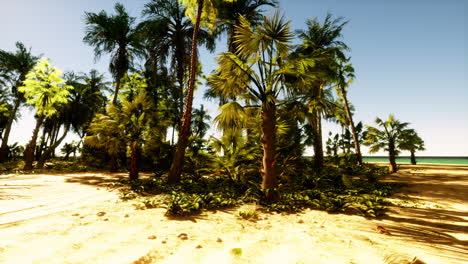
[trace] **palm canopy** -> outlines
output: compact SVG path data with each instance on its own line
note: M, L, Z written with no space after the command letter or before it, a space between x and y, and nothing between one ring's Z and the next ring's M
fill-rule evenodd
M274 7L277 5L277 1L273 0L238 0L231 2L223 1L218 4L218 8L219 12L218 16L217 31L223 32L227 32L228 36L228 50L234 53L237 49L237 47L233 42L234 40L235 26L239 25L241 16L245 18L253 26L258 25L263 19L263 12L260 8L264 6L269 6Z
M407 133L406 130L409 123L400 121L396 119L391 113L386 122L379 118L376 118L375 123L381 128L374 127L367 125L367 129L366 138L363 144L370 146L369 152L373 153L377 152L382 149L385 151L393 151L397 155L399 151L396 147L398 142L405 133Z
M104 91L109 91L109 83L105 81L105 76L93 68L88 74L82 73L78 75L71 73L65 73L65 79L67 80L67 84L71 85L75 88L70 91L69 102L66 107L67 108L66 112L70 117L72 127L77 134L81 137L84 137L86 129L87 129L95 114L103 109L108 99L104 96Z
M119 85L120 81L120 80L129 69L132 68L134 58L139 55L139 47L140 41L134 25L135 21L134 17L129 16L122 4L116 3L115 8L116 15L110 15L103 10L98 13L85 12L85 21L86 25L85 34L83 41L87 44L93 46L96 60L104 53L111 53L111 61L109 67L110 72L111 72ZM114 96L114 101L116 101L119 87L117 84Z
M193 112L192 117L193 115L192 128L193 134L201 138L203 138L206 133L210 127L210 125L206 122L210 122L211 118L208 114L208 113L204 107L203 103L198 109L194 109Z
M251 99L262 102L269 102L274 103L283 86L283 68L285 60L290 47L289 43L293 37L289 29L289 22L287 22L277 12L271 19L265 17L261 27L252 28L249 22L243 17L240 18L240 25L236 27L236 33L234 42L238 45L237 55L231 52L222 53L218 59L219 68L215 74L211 76L209 82L215 92L223 96L235 96L244 93L249 94Z
M35 108L38 115L43 115L46 117L54 116L58 111L58 107L68 102L69 90L73 89L71 85L66 85L65 80L61 78L62 72L57 69L52 67L47 59L42 59L33 69L33 70L26 75L26 79L23 83L24 85L18 88L18 91L24 94L27 103Z
M414 129L408 129L404 131L403 132L400 139L398 143L399 148L403 150L407 150L411 152L415 152L417 150L421 151L425 150L424 142Z
M349 50L348 46L343 42L338 39L342 37L342 31L344 27L348 22L343 20L343 17L339 17L335 19L332 19L332 15L328 13L325 18L324 22L320 23L317 18L310 19L306 21L307 30L297 30L298 37L304 42L298 48L304 53L309 53L314 52L319 53L325 51L341 59L345 59L344 51Z
M28 72L35 66L41 55L39 56L35 56L31 54L31 50L26 48L24 44L20 42L16 42L16 46L17 50L14 52L8 52L0 49L0 82L8 83L12 83L12 93L16 96L17 89L21 84L25 77Z

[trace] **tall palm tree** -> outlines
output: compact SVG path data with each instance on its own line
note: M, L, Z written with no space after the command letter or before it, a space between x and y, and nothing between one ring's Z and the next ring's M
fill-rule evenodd
M276 163L277 155L276 151L277 111L277 103L279 94L284 90L284 66L289 50L289 42L293 37L289 29L289 23L277 13L271 17L265 17L260 26L254 29L247 20L241 17L240 25L236 27L234 39L238 49L236 54L230 52L222 53L218 59L219 66L216 73L212 75L211 84L214 89L218 90L218 94L224 94L234 96L238 99L241 95L247 95L261 104L261 129L262 133L261 140L263 148L262 177L262 188L266 193L268 199L277 199L277 193L268 190L278 187ZM224 110L228 111L233 120L237 119L235 112L244 114L242 107L236 101L228 103ZM234 83L243 85L232 85Z
M184 104L184 84L187 79L187 75L190 62L190 46L192 42L194 27L189 18L185 15L186 7L180 4L178 0L153 0L146 4L142 12L146 20L140 23L138 27L141 33L144 37L148 55L147 63L152 64L154 70L157 64L163 64L168 57L170 60L170 68L176 77L178 85L178 91L174 94L178 100L178 116L182 115ZM198 34L198 45L203 45L210 51L214 51L215 45L215 37L201 27Z
M346 89L352 81L354 77L354 69L351 64L348 64L338 68L338 73L337 77L338 79L336 87L339 95L343 101L344 108L351 133L353 140L358 165L362 165L362 156L360 148L360 145L357 132L356 133L356 128L354 124L352 113L350 107L347 96L347 91Z
M315 101L313 111L314 117L310 120L314 131L313 135L314 139L314 160L315 166L318 170L323 167L322 119L322 104L326 102L323 99L325 87L333 82L337 63L345 58L344 53L348 48L346 44L339 40L343 28L348 22L343 22L343 18L332 19L332 15L328 13L323 23L320 23L317 18L306 20L307 29L297 31L302 42L298 47L295 53L302 58L316 58L316 65L311 69L309 74L313 74L315 80L311 80L309 90L306 95L310 98L311 101Z
M192 114L193 95L195 88L196 67L198 59L197 58L197 51L200 27L204 26L211 30L214 28L216 16L215 0L182 0L181 3L187 6L186 13L191 19L194 26L191 49L190 69L189 80L186 98L185 105L181 122L181 128L179 132L178 141L176 149L168 175L168 182L173 183L179 182L180 179L185 151L189 140Z
M12 82L11 93L13 95L14 101L13 107L9 115L5 125L4 133L2 137L2 143L0 149L0 162L7 160L8 150L8 142L13 122L17 115L18 110L24 101L23 94L18 89L22 84L26 77L26 74L32 69L41 56L35 56L31 54L31 49L28 50L21 41L15 44L17 49L15 53L0 50L0 70L3 74L4 78L9 80Z
M399 143L402 141L403 137L407 133L407 127L409 123L402 122L398 120L391 114L390 114L387 121L383 121L381 118L376 118L375 122L380 128L370 126L366 126L367 129L365 138L364 145L370 146L369 153L374 153L382 149L389 152L390 169L392 173L397 171L396 158L400 151L399 147Z
M69 92L73 87L65 84L65 80L61 79L61 71L55 68L52 68L47 59L43 59L34 67L32 71L27 74L24 83L23 81L24 86L19 87L18 91L24 94L27 103L35 108L37 117L36 125L31 139L27 146L25 154L25 163L24 170L31 170L34 157L34 151L36 147L36 143L39 130L45 118L57 115L59 107L67 103Z
M398 147L402 150L406 150L410 152L410 157L411 163L412 165L416 165L416 161L415 152L417 151L421 151L425 150L424 142L419 136L414 129L408 129L406 130L405 130L401 137L399 144L398 142Z
M94 47L95 58L97 59L104 53L111 53L111 61L109 67L110 72L113 74L116 84L112 102L117 103L121 80L133 64L133 60L139 53L139 47L140 41L134 25L135 21L134 17L129 16L122 4L116 3L114 8L116 13L115 15L109 15L103 10L97 14L93 13L85 12L85 21L86 27L83 41L87 44Z

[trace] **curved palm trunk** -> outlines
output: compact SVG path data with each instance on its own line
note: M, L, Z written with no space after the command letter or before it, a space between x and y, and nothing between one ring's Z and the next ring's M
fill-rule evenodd
M261 116L262 116L262 135L261 140L263 148L263 158L262 163L263 167L261 172L262 176L262 181L261 190L266 191L266 196L268 200L278 200L278 193L272 189L278 186L276 166L276 106L273 102L268 104L263 104Z
M410 151L411 157L410 155L411 163L412 165L416 165L417 164L415 155L415 151L413 150Z
M57 140L48 148L47 148L45 152L41 155L37 164L37 168L43 168L44 165L47 159L49 159L54 152L55 150L61 143L65 138L68 133L69 129L70 126L68 124L65 128L64 132L61 137Z
M351 112L350 111L348 102L345 89L341 87L344 103L344 104L346 115L348 119L354 143L354 147L356 152L357 161L358 165L362 165L362 155L360 150L360 146L357 134L352 116Z
M182 123L181 128L179 132L177 148L173 158L172 162L168 176L168 183L176 183L180 181L180 180L186 147L190 136L190 128L192 111L192 107L194 90L196 69L197 58L197 54L198 32L199 34L201 16L204 3L204 0L199 0L198 5L197 16L195 26L193 33L191 52L190 74L189 81L189 85L187 93L187 99L185 105L185 110L181 121Z
M25 165L23 169L24 170L32 170L33 166L34 156L34 152L39 131L41 125L43 120L44 120L44 116L43 115L39 115L37 121L36 120L36 125L33 131L33 135L28 145L27 146L25 153Z
M0 162L3 162L7 160L8 156L8 143L9 137L13 123L15 117L21 103L21 100L17 99L14 106L12 113L7 122L3 138L2 139L2 143L0 149Z
M139 161L138 163L139 149L138 142L134 141L135 142L132 142L130 147L131 149L131 155L130 168L129 177L131 180L135 180L139 178L139 165L138 167Z

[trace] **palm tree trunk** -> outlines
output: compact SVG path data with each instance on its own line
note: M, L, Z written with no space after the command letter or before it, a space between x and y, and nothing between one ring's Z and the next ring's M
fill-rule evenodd
M272 189L277 187L278 183L277 179L276 162L276 105L273 103L264 103L262 106L262 135L261 140L264 152L263 157L262 163L263 165L261 173L262 175L262 183L261 188L263 191L267 191L266 194L268 200L278 200L278 193Z
M135 141L131 143L131 155L130 168L129 177L131 180L135 180L139 178L139 168L138 163L139 149L138 142Z
M354 147L356 152L357 161L358 165L362 165L362 154L361 154L359 142L352 115L350 111L348 102L346 94L344 87L341 87L343 98L346 115L348 119L354 143Z
M65 128L64 132L61 137L57 140L50 146L46 149L42 155L41 155L37 164L37 168L43 168L44 165L47 159L49 159L54 152L55 150L61 143L65 138L68 133L69 129L70 126L68 124Z
M415 155L415 151L413 150L410 151L411 157L410 155L411 163L412 165L416 165L417 164Z
M315 118L315 123L314 121L315 126L314 143L314 165L316 169L320 170L323 166L324 161L323 160L323 152L322 133L321 116L320 112L317 112Z
M20 99L15 100L15 104L12 112L8 119L3 138L2 139L2 143L0 149L0 162L3 162L7 160L8 156L8 143L9 137L14 119L21 103Z
M389 145L389 154L390 168L390 172L393 173L397 172L396 156L395 149L394 145L391 142Z
M36 124L36 125L33 131L33 135L28 145L27 146L25 153L25 164L23 170L32 170L33 166L34 156L34 152L36 145L36 143L40 127L44 119L44 115L40 114L37 119Z
M185 111L182 118L181 123L181 128L179 132L177 148L173 158L172 162L168 176L168 183L175 183L179 182L182 170L186 147L190 136L190 128L192 111L192 107L194 90L196 69L197 57L198 33L199 33L201 16L204 4L204 0L198 0L198 5L197 16L195 26L193 33L191 52L190 74L189 79L189 85L187 93L187 99L185 105Z
M112 102L114 104L116 104L117 100L120 87L121 83L121 76L122 78L121 74L118 74L116 82L116 87L114 92L114 96Z

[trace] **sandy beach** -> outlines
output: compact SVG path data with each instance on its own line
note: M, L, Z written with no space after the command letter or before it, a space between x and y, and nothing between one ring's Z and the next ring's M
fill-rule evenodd
M381 219L367 219L360 216L328 213L321 211L307 210L299 214L284 215L260 213L260 219L255 222L237 218L237 213L241 208L212 212L189 218L171 219L164 216L165 208L139 210L133 205L138 202L134 200L124 202L118 199L118 192L107 189L104 185L125 174L80 173L71 174L0 175L0 263L241 263L415 263L441 264L454 263L467 263L468 256L468 165L401 165L400 172L384 177L384 181L399 181L408 185L390 199L392 203L387 216ZM411 262L416 258L422 262ZM247 205L250 209L256 205Z

